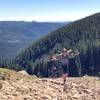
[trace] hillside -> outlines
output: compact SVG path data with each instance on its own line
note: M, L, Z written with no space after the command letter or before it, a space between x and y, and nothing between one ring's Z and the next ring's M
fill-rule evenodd
M100 57L100 21L100 13L98 13L93 15L82 19L71 23L57 30L52 32L48 35L40 39L31 45L26 49L21 52L16 58L14 62L16 64L22 69L24 68L26 71L29 67L27 66L31 66L32 72L36 74L38 70L41 71L42 74L46 73L46 67L47 67L46 63L42 63L41 65L41 62L46 62L47 59L48 61L48 57L58 50L60 50L64 47L75 50L78 50L80 53L80 57L82 68L81 68L83 76L84 74L93 75L97 75L100 70L100 61L99 63Z
M5 69L1 69L0 67L0 100L100 100L100 80L96 77L88 77L88 76L77 78L67 78L67 83L64 85L62 85L62 79L60 78L55 79L45 78L38 78L34 76L24 75L21 73ZM1 79L1 75L4 75L5 77L5 79L3 80Z
M0 57L3 57L4 59L5 56L12 57L16 55L17 53L21 51L21 49L25 48L26 47L31 43L36 40L39 39L39 38L44 36L50 32L55 30L65 25L66 24L67 24L67 22L65 23L58 23L54 22L56 23L50 22L38 22L32 21L34 22L17 21L0 21Z

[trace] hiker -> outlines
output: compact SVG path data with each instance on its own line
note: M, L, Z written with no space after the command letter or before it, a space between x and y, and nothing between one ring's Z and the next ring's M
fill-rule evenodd
M78 71L78 66L77 68L78 64L77 66L76 56L80 55L78 54L80 53L75 53L74 51L70 49L70 50L67 51L68 57L68 62L69 60L68 65L70 66L69 69L69 76L74 76L72 77L76 76L79 76Z
M62 59L63 52L62 51L58 51L56 54L57 60L58 58L57 62L57 66L59 74L58 77L62 76L63 71L61 59Z
M63 52L61 62L63 70L63 75L62 76L63 80L63 84L67 83L66 82L66 78L68 75L68 69L69 71L68 66L69 68L68 63L69 63L68 58L67 49L65 48L64 47Z
M59 71L58 73L58 68L57 64L58 60L56 57L56 55L53 55L50 60L50 64L49 73L50 71L49 77L55 78L53 77L58 77Z

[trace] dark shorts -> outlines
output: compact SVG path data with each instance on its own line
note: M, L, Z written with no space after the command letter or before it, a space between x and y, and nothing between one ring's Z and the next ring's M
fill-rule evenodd
M63 65L62 67L63 69L63 73L68 73L68 66L67 65Z

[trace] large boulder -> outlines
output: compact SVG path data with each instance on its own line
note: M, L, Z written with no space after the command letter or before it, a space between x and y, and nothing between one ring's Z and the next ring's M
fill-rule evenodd
M17 72L23 75L28 76L30 75L26 72L26 71L22 70L24 71L22 71Z

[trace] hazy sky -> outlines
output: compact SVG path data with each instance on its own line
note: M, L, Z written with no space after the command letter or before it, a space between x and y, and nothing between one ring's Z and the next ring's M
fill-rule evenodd
M71 21L79 19L84 17L95 13L100 11L100 0L0 0L0 20L20 20L33 21L31 20L40 21Z

